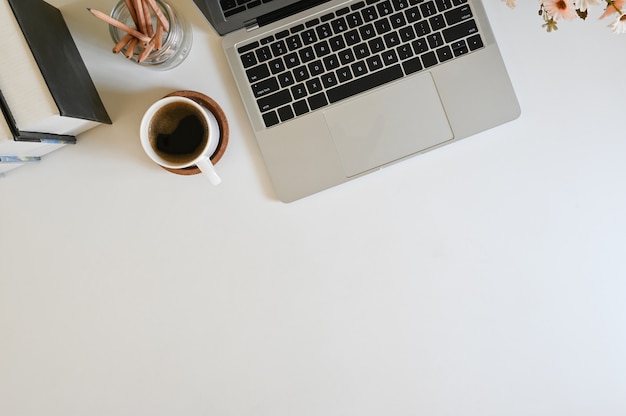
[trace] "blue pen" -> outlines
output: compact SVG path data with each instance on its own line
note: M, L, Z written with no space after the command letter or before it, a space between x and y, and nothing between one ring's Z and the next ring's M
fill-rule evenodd
M15 163L32 162L41 160L41 157L25 156L0 156L0 163Z

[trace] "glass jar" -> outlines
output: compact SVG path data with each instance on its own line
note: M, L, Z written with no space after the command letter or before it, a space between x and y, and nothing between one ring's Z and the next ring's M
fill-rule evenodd
M180 64L190 52L193 37L191 28L187 20L168 3L162 0L154 0L169 23L169 31L163 33L161 47L152 49L140 62L139 58L144 50L143 45L136 45L131 54L128 50L130 44L126 44L119 52L140 65L160 70L172 69ZM127 6L125 0L120 0L111 12L111 17L132 28L137 27ZM109 24L110 35L116 46L127 32ZM156 31L157 19L153 11L151 14L153 30Z

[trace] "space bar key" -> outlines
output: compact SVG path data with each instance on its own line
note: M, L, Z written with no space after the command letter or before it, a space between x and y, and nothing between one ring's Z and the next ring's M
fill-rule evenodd
M400 65L398 64L385 69L363 77L328 90L327 93L328 99L330 103L334 103L344 99L385 84L392 81L403 77L403 73Z

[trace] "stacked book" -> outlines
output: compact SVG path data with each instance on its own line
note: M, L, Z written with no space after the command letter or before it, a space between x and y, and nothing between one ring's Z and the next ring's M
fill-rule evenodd
M0 169L0 174L29 162L38 161L45 155L63 146L76 143L76 135L103 123L110 124L110 119L87 70L60 11L43 0L0 0L0 39L4 39L0 60Z

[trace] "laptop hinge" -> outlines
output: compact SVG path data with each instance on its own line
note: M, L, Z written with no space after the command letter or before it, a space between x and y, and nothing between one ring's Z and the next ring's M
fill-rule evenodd
M244 21L244 26L247 32L260 28L256 18L254 19L249 20L245 22Z

